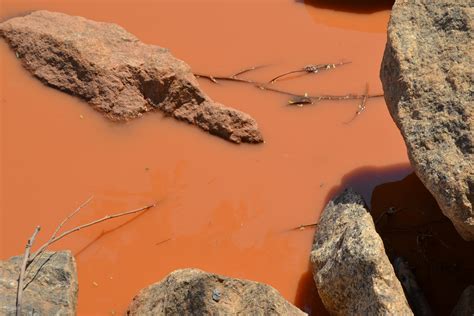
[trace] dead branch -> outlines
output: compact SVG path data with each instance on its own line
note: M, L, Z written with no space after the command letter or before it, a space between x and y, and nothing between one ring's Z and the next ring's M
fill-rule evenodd
M60 229L62 228L64 224L68 221L84 207L93 199L93 196L92 196L84 202L70 214L59 224L54 232L50 238L50 240L55 238Z
M295 105L300 107L304 105L313 104L322 101L338 101L360 99L365 100L363 103L365 108L365 104L369 98L374 98L383 97L383 94L370 95L366 93L362 95L355 94L337 95L310 95L306 93L303 95L272 87L265 83L239 77L237 76L240 74L249 72L262 67L263 66L257 66L255 67L251 67L230 76L217 75L213 75L198 73L193 74L198 78L203 78L208 80L215 84L219 84L219 81L227 81L240 83L250 85L261 90L277 93L291 97L292 98L288 101L288 105Z
M16 316L20 316L21 306L22 302L23 294L24 275L29 261L30 255L30 251L36 237L40 230L40 226L37 226L31 237L29 238L25 247L25 250L18 280L17 290L16 303Z
M38 249L32 256L31 261L32 261L45 250L48 246L70 234L93 225L115 218L133 214L144 211L156 206L156 204L152 204L147 206L136 209L115 214L111 215L107 215L102 218L93 221L73 228L69 230L64 232L60 235L49 240Z
M313 64L307 65L299 69L293 70L279 75L273 78L268 82L270 83L274 83L279 79L288 75L296 73L313 74L319 73L320 71L327 70L335 69L336 67L350 63L350 61L348 62L333 63L325 64Z
M366 85L366 86L364 95L363 95L361 103L358 105L358 109L352 119L345 123L345 124L349 124L350 123L358 117L366 108L366 104L367 100L369 97L369 86L367 82Z
M311 227L315 227L320 223L314 223L310 224L303 224L299 226L292 229L293 230L305 230L303 229Z
M100 223L112 219L145 211L156 206L156 203L143 207L127 211L105 216L101 218L85 224L77 226L64 232L58 236L57 235L64 224L76 214L92 200L92 197L91 197L83 203L73 212L66 217L57 227L48 241L41 246L37 251L30 255L30 252L35 239L41 228L37 226L33 234L27 242L18 280L18 284L16 302L16 316L20 315L23 291L27 288L24 286L25 274L28 268L35 260L39 256L52 244L73 233L80 230Z

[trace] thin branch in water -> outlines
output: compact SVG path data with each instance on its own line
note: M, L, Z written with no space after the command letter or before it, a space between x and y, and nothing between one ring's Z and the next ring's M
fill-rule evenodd
M294 228L291 230L305 230L303 229L311 227L315 227L320 223L313 223L311 224L304 224Z
M93 225L115 218L145 211L151 208L156 206L156 204L152 204L147 206L136 209L115 214L111 215L107 215L102 218L93 221L73 228L64 232L58 236L51 239L39 248L32 257L29 261L32 261L40 254L50 245L59 240L70 234Z
M254 66L246 68L232 75L232 77L238 77L238 76L248 72L256 70L268 66L266 65L256 65L258 66Z
M70 214L59 224L54 232L50 238L50 240L55 238L60 229L62 228L64 224L68 221L83 208L88 205L93 198L93 196L92 196L89 198L84 202Z
M172 238L167 238L167 239L160 241L156 243L155 242L155 246L158 246L172 240Z
M23 295L24 285L24 277L27 266L30 259L30 254L31 248L35 240L35 239L41 228L40 226L37 226L31 237L29 238L25 247L25 250L18 280L17 288L16 305L16 316L20 316L21 312L21 308Z
M300 96L294 97L288 101L288 104L291 105L295 105L301 107L304 105L311 104L313 104L313 99L310 98L306 92L301 98Z
M366 108L367 99L369 98L369 86L367 82L366 85L366 86L364 95L363 95L361 103L358 105L358 109L352 119L346 122L345 123L345 124L349 124L350 123L358 117Z
M24 287L26 269L35 261L35 259L39 256L52 244L68 235L87 227L115 218L133 214L145 211L157 205L156 203L143 207L132 210L105 216L104 217L82 225L73 228L64 232L58 236L57 235L59 231L65 223L90 202L92 200L92 196L82 204L73 212L66 217L58 226L49 240L45 243L34 253L30 255L31 249L34 243L35 239L41 228L37 226L33 234L29 239L25 247L25 251L19 275L16 299L16 316L21 315L21 308L23 292L27 285L31 283L31 281L26 285ZM41 269L41 265L39 269Z
M297 93L275 88L268 85L268 83L264 83L248 79L238 77L239 73L248 72L264 66L249 67L243 71L236 74L228 76L203 74L201 73L194 73L195 77L206 79L218 85L220 81L230 81L250 85L261 90L285 95L292 98L288 101L288 105L292 105L301 107L304 105L313 104L322 101L339 101L361 99L366 101L362 102L365 104L369 98L374 98L383 97L383 94L368 95L367 93L363 95L354 94L338 95L310 95L306 93L302 95Z
M350 63L350 61L348 62L333 63L327 64L313 64L307 65L299 69L290 71L279 75L273 78L268 82L270 83L274 83L278 80L288 75L296 73L302 73L311 74L311 73L315 74L321 72L319 71L335 69L336 67Z

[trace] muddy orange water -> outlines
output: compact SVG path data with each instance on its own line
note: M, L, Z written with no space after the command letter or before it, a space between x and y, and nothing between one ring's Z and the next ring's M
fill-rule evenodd
M43 226L36 245L44 242L62 219L91 195L95 198L67 227L73 226L112 213L142 206L157 201L157 207L141 215L117 219L76 233L53 245L53 249L71 249L76 257L80 287L78 311L81 315L122 313L138 290L158 280L177 268L194 267L217 273L269 283L301 308L318 316L325 313L316 295L309 271L309 255L314 229L296 230L291 228L317 221L328 196L349 183L365 193L367 200L375 184L403 178L409 171L405 148L398 130L392 121L382 98L369 100L365 111L347 125L357 111L358 101L326 102L300 108L286 106L287 99L283 96L232 83L216 85L202 80L202 88L215 100L249 113L257 120L266 140L263 145L235 145L155 112L128 124L111 123L78 99L44 86L23 69L5 42L0 41L1 71L1 205L1 259L20 254L35 225ZM388 11L360 13L341 12L291 0L253 1L47 1L1 0L1 19L31 10L46 9L119 24L145 42L167 47L178 57L189 63L195 72L230 74L248 66L265 64L269 66L247 76L261 81L281 72L312 63L347 61L353 62L334 71L280 81L278 87L302 93L325 94L363 93L367 81L371 93L380 93L379 68L386 39L385 26L388 20ZM357 177L347 177L357 170Z

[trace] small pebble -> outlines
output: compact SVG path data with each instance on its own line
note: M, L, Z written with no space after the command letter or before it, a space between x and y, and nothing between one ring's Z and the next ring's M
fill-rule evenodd
M92 282L93 286L98 287L98 283L94 281Z
M221 298L221 294L219 290L218 289L214 289L213 291L212 298L214 301L219 302Z

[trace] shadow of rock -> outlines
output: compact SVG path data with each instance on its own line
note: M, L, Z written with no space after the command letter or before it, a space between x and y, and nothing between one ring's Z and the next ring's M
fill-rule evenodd
M403 257L408 263L412 270L432 309L436 315L449 315L464 289L469 285L474 284L474 242L467 242L461 238L448 218L443 215L436 201L413 172L401 181L382 184L375 188L372 195L372 206L371 211L375 221L378 220L377 229L383 240L387 254L392 261L397 256ZM381 215L389 209L396 212L392 215Z
M309 264L308 269L301 277L299 281L295 301L295 305L305 312L309 315L325 316L329 316L329 314L326 310L318 294L316 286L313 278L311 264Z
M341 192L347 187L351 187L358 192L363 195L367 203L370 203L372 192L376 186L387 182L400 180L413 171L409 164L400 164L386 167L365 167L359 168L349 173L343 177L340 184L330 189L325 199L324 206L332 198ZM318 294L312 275L311 263L308 263L308 269L301 277L299 281L295 301L295 305L310 315L329 315L324 306ZM310 254L308 251L308 262Z
M296 0L296 2L302 3L316 7L325 9L329 9L339 11L358 13L372 13L383 10L390 10L394 4L394 0L357 0L359 1L351 0Z
M372 193L375 187L381 184L400 180L413 171L412 167L408 164L398 164L386 167L372 167L368 166L359 168L345 175L342 179L340 184L330 189L324 203L326 205L329 200L339 194L346 188L350 187L362 195L370 209L371 203L371 199Z

